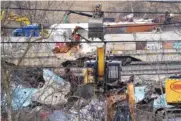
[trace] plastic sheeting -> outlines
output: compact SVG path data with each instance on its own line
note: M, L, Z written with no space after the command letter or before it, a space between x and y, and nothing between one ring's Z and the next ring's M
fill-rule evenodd
M155 110L161 108L166 108L164 107L169 108L174 107L172 106L167 104L165 94L164 95L160 95L157 99L154 100L154 102L153 106Z
M168 108L173 107L172 105L168 105L166 101L165 94L161 95L157 95L157 99L154 100L153 105L154 110L166 107ZM144 99L145 97L146 92L150 91L146 89L146 86L141 86L139 87L135 87L135 90L136 102L138 102ZM153 97L153 94L152 95Z
M138 102L144 99L146 91L145 92L146 86L138 86L140 87L135 87L135 92L136 102Z
M43 69L43 77L46 82L53 81L54 81L59 84L64 85L66 82L61 78L55 74L51 71L47 69Z
M63 112L64 111L59 110L55 110L51 115L50 114L48 118L49 120L50 121L78 121L78 120L77 116L76 116L72 114L68 114Z
M70 83L65 81L61 78L48 69L44 69L43 72L43 77L45 81L45 83L43 87L41 88L28 88L24 87L21 85L16 85L11 89L12 95L12 106L13 110L17 110L21 108L26 107L32 104L32 101L35 101L44 104L51 104L53 105L65 103L67 102L67 98L66 100L65 96L70 90ZM4 94L2 94L2 98L1 102L3 106L3 110L7 110L5 109L6 105L6 95Z
M28 105L32 104L32 102L31 98L33 94L37 92L37 89L33 88L26 88L18 86L18 87L13 90L12 99L12 108L15 110L19 109L23 107L27 107Z
M44 86L42 88L38 89L38 91L34 94L32 99L34 100L32 101L36 101L43 104L55 105L59 104L63 104L67 102L67 98L64 96L67 95L70 91L70 87L71 87L69 82L64 81L64 80L55 74L51 71L47 69L44 69L43 71L43 75L45 82Z

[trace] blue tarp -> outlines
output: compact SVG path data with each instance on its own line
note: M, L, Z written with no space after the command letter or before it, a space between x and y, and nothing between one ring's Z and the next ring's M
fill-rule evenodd
M13 110L15 110L19 109L23 107L27 107L28 105L32 104L32 99L31 99L33 94L34 94L40 89L33 88L29 88L23 87L20 85L19 84L16 88L12 89L12 106ZM43 69L43 77L45 81L49 81L52 80L52 81L57 83L58 84L64 85L65 83L65 81L60 77L55 74L51 71L47 69ZM5 94L1 97L3 97L1 101L2 105L4 105L5 107L6 103Z
M51 71L47 69L43 69L43 77L45 81L49 81L52 80L59 84L64 85L65 83L65 82L62 78L58 76L54 73Z
M21 86L17 87L13 90L12 101L12 108L15 110L22 108L20 107L25 107L31 104L32 103L31 98L33 94L37 92L37 89L33 88L28 88L20 87Z
M35 37L41 36L39 34L41 29L39 25L26 25L28 26L24 26L24 27L19 29L15 29L13 32L13 36L17 36L28 37L32 37L30 36Z
M154 109L157 109L166 107L169 108L174 106L172 106L167 104L165 94L162 95L160 95L155 101L154 99L154 104L153 105Z
M135 94L136 102L138 102L144 99L146 91L145 93L145 90L146 86L138 86L140 87L135 87Z

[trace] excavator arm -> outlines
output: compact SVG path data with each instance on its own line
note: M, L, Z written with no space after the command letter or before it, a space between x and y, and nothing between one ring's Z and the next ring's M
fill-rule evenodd
M17 22L21 22L25 25L30 25L31 24L30 20L26 17L24 16L20 16L13 13L10 13L8 16L8 20Z
M5 10L1 11L1 21L4 17L5 11L3 11Z
M65 16L64 17L64 23L67 23L68 19L68 16L72 13L83 16L89 17L93 17L94 16L86 13L78 12L70 10L69 10Z

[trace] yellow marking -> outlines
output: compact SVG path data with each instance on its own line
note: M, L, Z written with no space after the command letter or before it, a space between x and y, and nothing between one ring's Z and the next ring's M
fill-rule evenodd
M105 56L104 49L102 46L101 48L99 48L97 49L98 61L98 75L99 77L103 77L104 75L105 63L104 54Z

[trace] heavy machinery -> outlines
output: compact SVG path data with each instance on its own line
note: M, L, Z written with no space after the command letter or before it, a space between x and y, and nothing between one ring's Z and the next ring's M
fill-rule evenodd
M11 11L8 15L7 13L7 20L10 21L19 22L23 24L23 27L21 28L16 29L12 31L12 36L19 37L36 37L41 36L46 37L48 33L48 31L46 29L48 26L41 24L32 24L28 17L24 16L21 16L16 14L12 12ZM2 12L1 10L1 20L3 20L5 16L6 12L4 9Z
M15 14L11 12L8 16L7 19L11 21L20 22L24 24L26 26L31 24L31 23L28 17L24 16L20 16Z
M148 108L150 109L154 112L157 120L162 121L166 119L173 120L177 121L177 119L180 120L181 118L181 98L180 94L181 90L181 76L172 76L165 79L165 84L164 86L159 84L159 87L154 86L154 89L152 86L149 90L149 87L144 87L141 89L140 87L140 90L144 91L142 90L147 88L147 92L145 91L140 95L144 94L144 99L141 101L143 105L144 104L145 104L150 107ZM138 102L138 106L140 103L140 102ZM149 108L152 107L153 109ZM137 94L139 94L138 91ZM144 108L146 108L145 106Z
M68 18L71 13L79 15L88 17L92 17L93 15L88 14L80 12L77 12L75 11L70 10L65 14L64 19L64 23L68 23Z
M134 115L135 111L134 112L135 105L134 90L134 86L132 81L130 81L126 84L120 84L121 68L121 61L107 60L106 59L104 46L99 48L97 48L97 59L95 60L90 60L85 63L84 78L84 84L92 84L97 85L97 89L101 84L101 87L103 87L104 92L107 96L106 95L105 110L105 121L117 121L121 120L130 121L135 121ZM124 110L121 114L120 109L127 109L127 114L123 114ZM116 90L111 90L111 87L114 87Z
M48 33L44 26L45 25L39 24L30 24L32 25L28 25L18 29L13 30L12 35L16 37L35 37L44 36L44 37L48 36Z
M101 4L97 4L95 7L94 12L92 15L90 14L85 13L76 11L69 10L65 15L64 18L64 23L67 23L68 21L68 17L71 13L79 15L88 17L98 19L99 18L103 18L104 14L102 11L102 5Z
M7 15L7 20L11 21L20 22L26 26L31 24L31 23L28 17L24 16L20 16L15 14L12 12ZM1 19L2 21L5 17L6 12L7 11L3 10L1 12Z
M77 14L83 16L90 17L88 25L88 34L87 31L85 29L79 26L76 26L73 31L72 34L73 41L80 41L81 37L84 38L84 39L88 37L82 36L81 36L83 32L84 33L87 33L85 34L89 37L87 38L96 38L96 37L98 38L103 37L103 21L104 13L100 10L102 9L102 5L101 4L97 4L99 5L96 5L93 15L88 14L86 13L78 12L70 10L68 12L64 17L64 23L67 23L68 16L72 13ZM66 53L70 51L70 50L75 48L79 48L78 45L79 45L78 43L74 44L65 43L61 44L57 43L55 49L54 48L53 52L58 53ZM95 30L95 27L99 27L97 28Z

